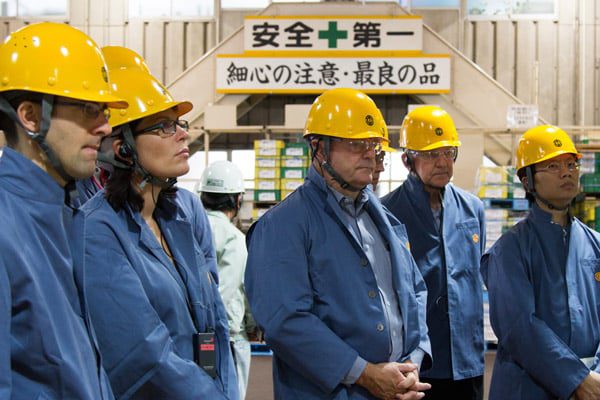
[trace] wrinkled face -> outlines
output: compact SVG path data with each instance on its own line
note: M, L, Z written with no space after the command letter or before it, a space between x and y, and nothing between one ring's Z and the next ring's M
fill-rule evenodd
M178 177L186 174L189 170L189 149L187 144L188 132L175 123L174 133L165 132L159 126L162 122L177 121L178 117L174 109L169 109L153 115L143 118L140 123L136 128L136 133L156 125L156 129L140 134L135 134L135 142L139 161L143 168L153 176L164 179Z
M382 173L385 169L385 154L387 154L383 151L376 155L376 164L372 180L373 190L376 190L380 177L381 171Z
M575 156L571 154L563 154L561 155L535 164L535 173L534 177L535 189L539 196L553 204L561 206L569 204L579 192L579 165Z
M342 178L351 185L358 188L363 188L372 182L373 176L376 166L376 152L380 151L380 139L349 140L336 138L331 140L330 153L329 157L331 166Z
M57 156L66 173L77 179L87 178L93 174L95 168L98 151L102 137L110 134L111 130L105 110L105 106L99 103L85 102L65 98L57 97L53 109L52 120L46 137L46 141Z
M414 170L426 186L442 189L449 183L453 175L454 160L457 153L457 148L453 147L444 147L433 150L421 152L410 152L414 161Z

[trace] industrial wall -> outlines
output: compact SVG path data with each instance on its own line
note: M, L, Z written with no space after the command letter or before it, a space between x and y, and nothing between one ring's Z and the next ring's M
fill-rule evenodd
M411 10L415 14L422 15L425 22L513 93L526 103L539 105L541 115L546 121L564 126L583 125L600 125L600 34L598 23L600 2L595 0L577 0L573 1L559 1L559 20L472 21L465 18L463 10ZM71 0L67 22L87 32L101 45L125 45L139 52L145 57L153 72L167 84L217 43L217 30L220 38L224 38L242 25L244 15L256 11L222 11L220 18L200 20L147 20L129 19L127 15L127 0ZM4 35L29 21L14 19L0 20L0 35Z

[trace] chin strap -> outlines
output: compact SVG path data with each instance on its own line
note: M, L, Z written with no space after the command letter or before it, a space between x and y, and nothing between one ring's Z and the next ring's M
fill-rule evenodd
M324 160L322 161L317 160L320 164L321 168L325 170L331 177L335 181L340 185L342 189L347 190L354 192L359 192L364 189L352 185L343 179L334 169L329 162L330 145L331 141L329 137L325 136L326 137L319 138L317 141L323 140L324 144ZM316 158L316 152L317 148L316 147L312 149L313 155L313 159ZM318 141L317 145L318 148Z
M532 195L535 199L539 201L545 205L551 210L564 211L569 209L570 205L568 204L563 207L557 206L553 204L539 195L535 189L534 182L534 175L532 170L532 166L526 166L526 174L528 183L526 186L526 191Z
M42 98L42 117L39 132L31 132L23 126L15 110L4 96L0 96L0 110L8 115L10 119L23 129L29 138L36 142L42 150L52 167L61 177L65 181L65 185L76 180L67 173L60 162L56 153L49 145L45 139L50 128L51 118L55 97L52 95L44 94Z

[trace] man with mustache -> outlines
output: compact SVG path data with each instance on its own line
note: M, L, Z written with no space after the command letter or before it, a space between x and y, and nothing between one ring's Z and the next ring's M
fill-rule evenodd
M419 382L419 364L425 368L430 364L429 345L425 322L425 285L407 247L404 227L385 209L369 187L385 130L385 122L372 99L355 89L336 88L325 92L314 101L307 119L304 135L312 151L312 165L303 185L259 219L248 232L248 259L245 280L249 302L256 320L265 333L265 340L273 350L274 390L276 399L420 399L430 386Z
M403 162L410 173L406 181L398 188L382 199L382 203L406 226L410 243L411 252L425 280L428 292L427 319L432 348L433 364L432 368L422 373L422 381L431 383L432 389L426 393L425 399L446 399L450 392L454 398L480 400L483 395L483 383L484 361L482 288L479 277L480 258L485 248L485 228L483 204L478 198L450 184L460 144L455 126L447 111L435 106L421 106L411 111L404 119L400 135L400 147L404 149Z
M491 324L498 339L498 349L493 372L489 399L542 400L573 398L579 400L600 399L600 366L598 360L600 352L600 235L570 214L569 206L579 191L579 160L581 156L566 132L554 126L546 125L533 128L524 133L519 142L516 155L516 166L518 175L533 204L527 217L505 233L482 258L481 273L489 291Z

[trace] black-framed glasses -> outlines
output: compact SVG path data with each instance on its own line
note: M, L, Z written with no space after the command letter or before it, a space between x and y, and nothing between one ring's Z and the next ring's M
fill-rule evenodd
M80 107L86 119L95 120L101 115L108 121L110 117L110 109L106 105L97 103L89 102L83 102L60 100L56 100L53 104L59 105L72 106L76 107Z
M185 120L177 120L164 120L156 124L150 126L134 133L135 135L144 134L153 134L158 135L164 138L169 137L173 135L177 132L177 126L187 132L189 129L189 122Z
M447 160L455 160L459 150L455 147L448 147L450 148L425 151L410 151L411 154L417 157L430 161L434 161L442 157Z
M355 139L331 138L333 140L337 142L344 143L351 152L355 154L362 154L373 149L377 155L382 152L382 145L379 140L361 139Z
M558 174L565 168L570 172L574 172L580 170L580 163L574 160L565 163L554 161L541 168L536 166L535 171L538 172L548 172L554 174Z

